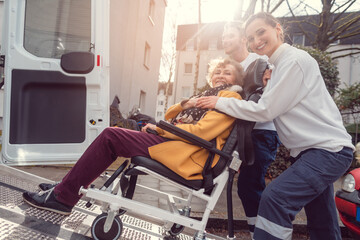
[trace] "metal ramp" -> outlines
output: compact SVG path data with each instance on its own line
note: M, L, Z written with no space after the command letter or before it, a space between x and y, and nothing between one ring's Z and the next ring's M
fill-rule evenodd
M80 200L78 204L74 207L72 214L70 216L66 216L48 211L34 208L23 202L21 194L25 191L35 191L38 189L37 185L41 182L49 182L49 180L0 164L0 240L10 239L19 240L23 239L36 240L40 239L44 240L57 239L62 239L66 240L73 239L91 239L90 227L94 219L101 213L100 207L94 204L90 209L85 207L86 201ZM158 240L162 239L163 229L160 225L132 216L126 214L120 217L123 223L123 230L121 239L148 240ZM194 239L192 234L180 234L177 239L186 240ZM223 239L218 237L209 235L207 239Z

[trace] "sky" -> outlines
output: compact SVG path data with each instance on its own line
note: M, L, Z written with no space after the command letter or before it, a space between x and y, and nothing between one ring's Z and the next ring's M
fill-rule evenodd
M205 22L228 21L232 20L236 10L242 9L242 13L246 10L251 0L201 0L202 10L202 21ZM198 19L198 0L168 0L169 5L168 8L175 7L178 19L177 20L177 24L186 24L197 23ZM302 3L296 10L298 14L304 15L308 13L311 14L316 14L322 8L321 0L289 0L291 6L295 6L302 2ZM274 16L278 17L289 16L290 13L285 0L280 7L274 12ZM351 8L352 11L360 11L360 1L356 1ZM258 2L255 12L261 11L260 0ZM275 6L279 0L270 0L271 6ZM348 0L336 0L335 1L340 4Z

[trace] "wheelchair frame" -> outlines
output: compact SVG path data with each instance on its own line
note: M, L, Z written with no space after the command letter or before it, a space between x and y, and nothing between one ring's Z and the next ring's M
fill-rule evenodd
M166 122L160 121L157 126L209 151L209 153L216 154L220 156L218 163L225 160L226 164L223 168L222 172L213 178L213 187L210 194L205 193L205 188L191 187L188 183L187 186L183 184L185 180L179 176L175 177L168 177L172 174L176 174L161 164L168 172L165 171L165 175L160 174L157 168L151 169L140 165L130 167L141 173L150 175L175 187L182 190L188 194L187 198L181 198L162 191L152 189L136 183L136 186L146 192L161 198L166 199L169 209L168 211L137 201L132 200L123 196L120 181L114 185L114 181L120 174L127 175L125 169L128 162L123 163L100 189L89 189L81 188L78 194L84 194L86 197L103 202L101 210L107 214L106 220L101 223L103 225L96 227L94 223L100 222L95 219L92 228L92 234L97 229L105 234L112 230L115 221L120 228L114 230L120 232L115 236L120 236L122 228L121 221L117 216L121 209L141 215L146 215L164 222L164 228L165 232L164 239L170 239L180 233L184 227L188 227L197 231L194 237L195 240L201 240L206 239L205 229L211 212L214 208L227 182L228 239L234 239L232 203L232 188L234 175L239 169L243 160L245 164L251 165L254 160L253 148L251 138L251 131L255 123L237 119L231 132L222 150L217 149L212 143L200 138ZM262 76L268 65L266 61L262 59L257 59L248 67L244 81L245 88L242 95L245 100L257 102L261 96L263 87ZM206 201L207 202L204 214L200 221L190 217L191 201L194 196ZM179 231L176 232L172 231L173 227ZM104 218L103 214L97 217ZM206 161L211 161L209 165L211 166L212 159ZM235 150L237 146L239 153Z
M164 238L174 237L182 231L175 233L171 232L172 226L188 227L197 231L194 239L199 240L205 239L205 229L211 212L214 208L227 182L228 184L228 196L227 200L228 204L228 219L232 229L232 201L231 197L232 185L232 179L234 175L238 170L241 164L238 154L234 149L236 144L233 141L231 148L232 155L216 149L211 143L178 128L163 121L160 121L159 127L178 135L193 143L205 148L220 155L227 163L222 172L212 180L214 185L210 195L205 194L204 187L198 190L185 186L166 177L150 169L140 166L130 167L167 183L183 191L187 194L187 198L181 198L165 192L147 187L140 184L136 184L136 188L154 196L167 200L168 210L161 209L151 205L123 197L123 193L120 185L120 181L114 184L114 180L121 174L125 174L126 161L120 167L100 189L88 188L90 189L81 188L78 194L83 194L91 199L102 202L102 209L107 215L104 225L104 233L110 231L116 216L121 209L140 215L145 215L151 218L160 220L164 223ZM200 220L190 218L191 204L192 197L196 197L206 201L206 207L203 216ZM230 230L228 239L234 239L232 230ZM232 131L233 136L236 131L236 126ZM231 211L229 214L229 207Z

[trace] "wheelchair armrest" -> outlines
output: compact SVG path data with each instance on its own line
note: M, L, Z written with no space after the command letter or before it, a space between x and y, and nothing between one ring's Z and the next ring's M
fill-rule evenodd
M199 137L184 130L166 122L167 121L160 120L157 124L158 127L169 132L186 140L196 145L206 149L221 156L227 158L232 157L228 154L218 149L214 145L214 144Z

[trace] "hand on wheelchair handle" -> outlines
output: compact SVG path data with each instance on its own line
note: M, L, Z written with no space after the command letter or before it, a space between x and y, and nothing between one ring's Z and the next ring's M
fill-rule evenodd
M148 132L149 133L148 129L151 130L156 131L156 125L149 123L148 123L140 129L142 130L140 131L144 132Z
M148 128L146 130L147 133L158 135L158 132L155 130Z
M158 135L158 132L156 130L156 125L149 123L145 125L141 130L142 132L146 132L152 134Z

